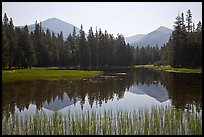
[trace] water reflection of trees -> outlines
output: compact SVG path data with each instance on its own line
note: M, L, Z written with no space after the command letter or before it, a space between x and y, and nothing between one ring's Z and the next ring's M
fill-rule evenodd
M155 81L160 81L163 86L167 89L168 93L173 105L177 108L180 109L189 109L193 106L192 105L196 106L197 110L201 110L202 108L202 75L200 74L190 74L176 73L160 72L148 69L136 69L134 72L134 80L136 84L144 84L148 85L152 84L154 85L158 83Z
M74 105L79 99L82 109L85 102L85 98L88 97L89 104L92 106L94 101L99 105L101 105L103 101L107 102L109 100L113 99L115 94L118 99L123 98L124 94L126 88L132 85L132 81L128 77L122 76L115 77L106 79L102 78L90 79L86 79L78 81L31 81L21 82L3 83L3 91L2 110L8 114L10 113L14 113L15 109L15 106L21 111L29 107L30 104L35 104L38 110L42 108L43 103L47 101L48 104L56 98L63 101L64 93L68 95L71 101L74 101Z
M106 102L113 99L115 95L119 99L123 98L125 90L129 88L132 84L139 84L154 85L158 84L158 80L167 89L173 105L177 108L183 109L187 107L187 108L193 104L199 109L202 109L202 92L201 88L202 84L202 75L190 74L163 73L159 73L151 70L145 69L136 69L124 75L116 75L116 77L100 77L93 79L86 79L78 81L33 81L21 82L3 83L3 89L2 96L3 94L2 103L2 110L8 114L10 113L14 113L15 109L15 105L20 111L29 107L29 104L36 104L37 108L38 109L42 108L43 103L47 101L48 103L52 102L56 98L63 101L64 93L65 93L69 96L70 100L74 102L74 104L79 100L82 108L85 102L87 96L90 106L92 107L94 102L100 106L103 101Z
M138 84L136 85L140 84L144 85L144 84L148 86L151 85L157 85L159 81L160 81L162 85L161 74L149 69L135 69L133 72L133 77L135 84Z
M188 74L170 73L166 73L164 77L163 75L163 80L169 93L170 98L171 96L172 103L176 108L185 109L183 108L190 109L191 109L192 105L196 106L196 108L198 111L202 109L202 75L200 74Z
M125 90L133 84L133 80L129 79L132 77L120 76L110 78L108 77L104 79L105 78L98 78L93 80L81 81L77 81L70 86L74 89L68 91L68 96L72 98L79 98L81 99L80 102L83 109L83 104L85 103L85 99L87 96L90 106L92 107L95 100L96 105L101 105L103 101L106 102L109 100L113 100L115 94L118 99L119 99L123 98Z
M56 82L50 81L51 82L45 81L26 81L22 82L15 82L3 84L3 100L2 98L3 106L3 111L9 112L13 113L15 110L15 105L20 111L23 110L29 107L30 104L36 104L36 105L39 110L42 106L42 103L46 101L49 102L50 102L56 98L56 97L61 98L63 99L63 95L66 88L66 83L63 83L63 86L58 83L60 82Z

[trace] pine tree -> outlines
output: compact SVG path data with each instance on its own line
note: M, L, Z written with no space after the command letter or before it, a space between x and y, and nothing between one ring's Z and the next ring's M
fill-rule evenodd
M90 57L89 55L89 61L91 63L89 63L92 70L94 68L96 64L95 65L96 53L96 46L94 40L95 38L93 32L92 27L90 27L88 36L87 40L87 44L89 52Z
M68 34L67 41L70 45L71 55L71 65L74 65L74 67L77 63L77 58L76 54L77 46L77 39L75 27L73 27L73 33L69 35Z
M9 40L7 36L8 36L8 24L9 26L7 14L5 12L2 24L2 67L7 67L8 65L8 59L9 49L9 45L8 41L9 43L8 39Z
M198 26L196 30L193 29L191 23L195 24L192 21L192 15L189 9L187 12L186 20L187 26L186 28L185 26L183 14L177 16L176 19L173 33L165 47L162 56L162 58L163 64L165 59L169 61L166 62L165 60L165 64L169 64L173 67L199 67L203 65L201 65L202 57L202 46L198 46L201 45L202 45L202 35L198 32L196 31L201 29Z
M95 55L96 55L94 58L94 63L96 68L100 67L99 66L99 52L100 54L99 49L99 36L98 31L96 26L96 31L94 36L95 36L94 42L96 49Z
M15 28L16 41L16 45L14 57L15 57L14 60L14 66L15 66L20 69L22 66L22 60L24 59L23 55L24 53L23 49L24 43L22 46L21 41L22 43L21 39L22 35L22 30L18 27Z
M13 65L14 57L14 50L16 45L15 41L16 43L15 38L14 26L13 23L12 19L11 17L8 25L8 31L7 35L8 39L8 61L9 71Z
M34 49L36 50L37 62L37 66L49 66L49 55L46 45L47 47L46 42L45 32L42 31L42 28L41 23L37 23L37 22L36 20L35 27L35 28L33 36L34 38L33 37L34 41Z
M2 68L9 66L8 65L8 39L4 31L2 31Z
M125 54L124 56L123 51L125 51L125 40L123 35L119 34L118 33L118 37L116 39L116 50L117 48L116 52L117 60L117 65L122 66L125 64Z
M89 57L87 45L84 31L83 30L83 26L81 25L79 40L79 62L82 69L84 69L88 67L89 63Z
M34 48L34 45L30 35L29 36L29 31L27 25L24 27L23 33L25 40L25 44L24 42L25 46L25 58L27 59L28 67L30 68L37 63L36 52Z
M191 26L192 22L192 14L189 8L186 15L187 27L187 32L191 32L192 30L192 24Z
M69 35L65 42L63 37L63 33L61 32L55 36L54 32L50 32L47 28L46 33L42 28L42 24L36 21L35 26L35 31L29 33L27 25L23 29L17 28L14 29L12 21L8 21L6 14L2 23L2 38L3 62L2 66L12 66L20 68L25 67L23 68L31 67L36 64L36 66L69 66L69 65L73 66L80 65L81 69L84 69L90 66L93 70L95 67L100 68L107 68L111 66L125 66L134 64L151 64L157 61L161 58L161 53L158 47L154 48L148 46L145 48L135 48L135 49L128 44L126 44L123 35L119 35L115 38L105 30L104 34L100 29L93 34L92 26L89 31L87 39L86 40L85 33L81 24L80 36L79 34L77 37L75 28L73 28L73 33ZM178 66L183 62L181 57L180 47L182 47L182 41L184 41L186 31L185 30L184 18L182 13L182 17L177 18L177 23L175 27L175 31L170 41L165 48L169 50L168 52L168 60L172 60L172 58L180 59L180 61L174 60L171 62ZM199 40L201 35L200 36L199 30L202 30L202 26L198 24L197 30L195 30L196 34L197 34L196 39L194 42ZM198 62L198 59L194 59L193 62ZM180 53L180 55L176 55L175 53ZM174 45L180 45L179 47Z
M103 36L104 38L101 28L99 28L98 37L98 62L99 68L103 68L104 66L104 53L105 55L104 50L104 40Z
M44 39L48 53L48 60L49 64L48 62L49 66L53 66L53 49L52 44L53 46L52 42L52 38L51 33L49 29L46 29L46 33L45 34Z
M179 67L183 65L183 55L185 54L183 54L185 42L185 32L183 20L184 20L183 17L183 13L182 15L182 19L179 14L176 18L176 19L174 27L174 31L172 33L172 40L171 38L168 45L173 47L170 48L170 50L172 50L170 53L171 58L170 56L169 58L171 61L170 60L170 65L173 67Z
M196 32L195 31L196 38L196 42L198 46L197 52L198 50L197 54L198 58L197 56L197 66L200 67L202 66L202 25L200 21L199 21L197 25Z

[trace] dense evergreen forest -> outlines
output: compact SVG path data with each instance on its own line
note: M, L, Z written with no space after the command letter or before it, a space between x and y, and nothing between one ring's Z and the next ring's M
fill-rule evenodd
M90 27L87 38L84 33L82 24L81 26L80 33L81 34L77 35L74 27L73 32L65 39L62 32L56 35L48 29L46 30L42 30L41 23L35 23L35 28L34 32L29 32L27 25L24 28L14 27L12 18L9 20L5 12L2 24L2 69L9 68L7 69L16 68L31 68L32 66L43 67L47 67L54 66L70 68L88 69L95 69L106 68L116 66L128 66L140 64L170 65L173 67L202 67L202 23L199 21L196 28L192 20L192 15L189 9L186 14L186 23L184 18L184 14L178 15L175 22L174 30L167 44L162 48L146 46L141 48L137 47L135 48L126 43L123 35L119 34L115 37L106 31L102 33L101 29L93 31L92 27Z
M175 25L174 26L174 30L169 40L164 49L164 51L161 58L162 64L170 65L173 67L184 67L188 68L197 67L202 67L202 25L200 21L198 23L196 28L195 29L195 25L192 20L192 14L190 10L188 10L186 14L186 23L185 21L184 14L182 13L176 17Z

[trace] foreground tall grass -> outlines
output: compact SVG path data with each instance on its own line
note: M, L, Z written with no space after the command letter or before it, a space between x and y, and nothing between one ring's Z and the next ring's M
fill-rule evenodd
M24 69L10 70L12 71L7 70L3 70L2 73L2 81L4 82L17 81L30 80L34 80L38 79L43 80L78 80L84 78L91 78L101 74L103 72L97 71L93 71L75 70L59 70L51 68L34 68L30 69Z
M193 108L191 112L179 111L173 108L168 106L164 107L158 107L154 106L151 110L145 109L140 109L139 111L129 112L118 111L113 113L112 110L106 111L102 113L97 113L94 111L83 112L81 113L68 112L67 115L63 115L57 112L55 112L49 116L45 114L36 113L33 117L19 118L16 114L7 120L4 116L2 119L2 135L9 135L13 134L18 135L18 134L23 135L78 135L135 135L145 134L150 135L188 135L202 135L202 113L195 113Z

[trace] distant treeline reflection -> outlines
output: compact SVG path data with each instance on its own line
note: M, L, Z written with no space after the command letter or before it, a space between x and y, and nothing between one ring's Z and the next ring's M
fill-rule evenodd
M92 108L94 101L95 101L97 105L101 105L103 101L107 102L109 100L113 99L115 95L119 99L123 98L125 90L130 88L133 84L137 84L156 85L159 81L167 90L172 103L176 108L181 109L190 109L190 106L195 105L198 111L202 109L202 75L198 74L182 74L161 72L161 73L146 69L137 69L126 71L128 75L118 75L114 73L109 73L104 76L102 76L92 79L85 79L77 81L34 81L3 83L3 105L3 109L2 111L7 113L7 114L15 112L15 106L21 111L29 107L30 104L35 104L37 107L37 109L41 109L43 105L47 100L48 104L57 98L62 101L65 93L75 104L79 100L82 108L85 102L85 98L88 97L89 104Z

